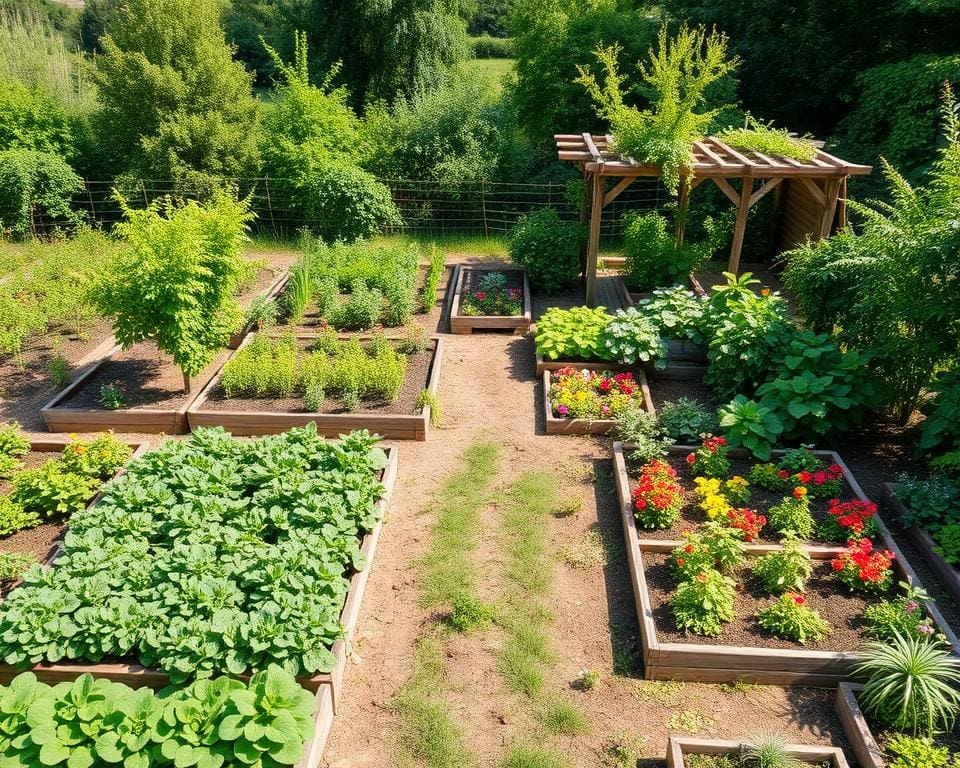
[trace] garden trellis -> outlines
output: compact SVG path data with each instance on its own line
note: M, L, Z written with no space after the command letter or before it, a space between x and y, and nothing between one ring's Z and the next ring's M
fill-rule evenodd
M850 163L819 149L812 160L804 161L783 157L771 157L755 151L738 151L716 137L707 137L693 144L694 162L687 180L681 182L678 194L682 208L690 192L706 180L712 180L737 209L729 260L729 271L738 273L749 209L771 191L776 195L776 206L781 215L777 243L782 249L799 243L807 237L820 239L845 226L845 205L847 178L852 175L868 175L873 166ZM581 211L581 222L590 227L585 262L586 302L592 305L596 297L597 256L603 210L637 180L661 175L660 166L640 164L616 153L612 135L556 134L555 139L559 160L576 163L583 173L587 191ZM677 237L683 238L682 226L678 226ZM732 183L739 179L739 189Z

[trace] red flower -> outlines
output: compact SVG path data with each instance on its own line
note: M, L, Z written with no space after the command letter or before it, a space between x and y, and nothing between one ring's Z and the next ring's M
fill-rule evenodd
M802 471L799 474L799 478L801 483L806 484L810 483L813 478L810 472Z
M691 554L695 551L695 547L692 543L688 543L685 547L684 550L687 554Z
M797 605L802 605L806 603L806 598L802 595L795 593L790 593L790 596Z
M677 566L681 567L686 563L685 559L681 557L676 557L676 562Z
M477 300L482 301L486 299L486 295L485 292L481 291L477 291L474 295Z
M777 473L778 477L782 480L785 480L789 478L789 472L786 470L781 470Z
M686 461L689 465L693 465L696 461L696 455L693 453L691 453L686 457Z
M696 580L701 583L707 583L708 579L706 573L702 572L696 576Z
M843 474L843 468L838 464L832 464L828 469L831 473L838 476Z

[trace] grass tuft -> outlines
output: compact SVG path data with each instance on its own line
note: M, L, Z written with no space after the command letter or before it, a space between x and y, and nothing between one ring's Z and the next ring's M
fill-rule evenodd
M542 726L551 734L569 736L583 735L590 730L589 720L582 710L569 702L562 699L553 700L537 715Z
M505 757L502 763L502 768L572 768L572 764L562 755L554 751L525 746L519 746L511 749Z

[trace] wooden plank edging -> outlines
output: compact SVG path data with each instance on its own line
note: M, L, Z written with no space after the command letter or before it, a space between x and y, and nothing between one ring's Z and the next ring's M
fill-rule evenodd
M616 421L612 419L605 419L559 418L554 416L550 397L551 369L542 372L545 429L547 434L584 435L602 435L611 432L616 426ZM650 413L655 414L655 410L646 377L642 369L627 371L632 373L643 394L644 409ZM576 370L612 370L607 368L598 368L591 364L581 366Z
M709 755L717 755L733 753L739 753L744 745L750 742L748 738L741 741L669 736L666 756L667 768L685 768L684 755L690 754ZM788 744L786 750L788 755L802 762L817 763L829 762L832 768L848 768L848 764L842 750L838 748L829 746Z
M532 320L532 302L528 276L525 269L512 264L502 265L480 264L457 264L453 277L455 287L450 306L449 322L450 332L454 334L469 334L476 330L500 330L511 331L519 336L528 333ZM472 271L520 272L522 276L523 306L523 314L516 316L468 316L459 314L462 297L468 275Z
M883 754L874 737L856 698L856 693L862 689L862 685L844 682L838 686L834 704L834 708L855 756L861 768L884 768L885 764Z

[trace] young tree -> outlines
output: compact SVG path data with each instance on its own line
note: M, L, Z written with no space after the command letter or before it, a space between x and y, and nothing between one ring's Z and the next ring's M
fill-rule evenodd
M183 374L185 391L190 392L190 379L209 365L217 351L224 347L242 320L242 312L235 297L239 285L249 274L251 268L241 252L251 215L245 202L220 193L206 206L191 201L178 208L168 200L141 210L125 209L126 221L116 227L130 245L95 292L94 300L100 313L115 318L114 334L124 348L147 339L154 340L160 350L171 355Z
M103 147L115 171L130 171L155 178L186 180L198 177L239 177L251 174L257 167L256 130L259 109L251 94L251 78L240 63L234 61L220 24L219 0L127 0L108 20L107 34L101 41L104 52L97 60L96 78L102 103L97 123Z

